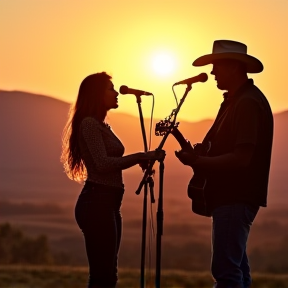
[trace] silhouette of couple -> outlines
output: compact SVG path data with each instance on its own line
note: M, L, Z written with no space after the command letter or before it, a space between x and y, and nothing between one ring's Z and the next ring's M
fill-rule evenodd
M267 192L273 134L273 118L269 103L264 95L254 84L252 79L248 79L247 73L260 73L263 69L262 63L256 58L247 54L247 46L239 42L228 40L215 40L213 46L212 53L199 57L193 62L193 66L213 65L211 73L215 78L218 89L225 91L223 101L213 124L202 142L195 146L183 142L183 136L177 127L171 132L181 145L181 150L175 152L176 157L185 165L192 167L194 175L188 187L188 194L192 201L192 209L195 213L212 218L212 248L211 271L215 281L214 288L249 288L252 282L246 249L250 228L260 206L267 207ZM119 93L115 90L110 76L103 72L87 76L81 83L76 103L71 108L69 118L63 133L63 146L61 158L65 171L70 179L85 183L75 207L75 218L84 236L89 268L88 288L115 287L118 279L117 265L122 229L122 219L120 211L124 188L122 171L138 164L145 169L149 160L162 160L165 156L165 151L140 152L124 156L124 146L105 121L108 110L118 108L117 97ZM205 181L200 190L195 188L196 175L200 175ZM201 202L202 208L198 210L196 204ZM209 150L204 152L209 142Z

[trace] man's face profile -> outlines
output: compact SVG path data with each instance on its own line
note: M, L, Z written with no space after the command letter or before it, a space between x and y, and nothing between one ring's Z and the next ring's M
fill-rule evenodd
M211 74L215 76L215 80L217 84L218 89L223 90L227 90L229 87L238 70L240 63L239 61L230 59L221 59L213 62L213 68L211 72Z

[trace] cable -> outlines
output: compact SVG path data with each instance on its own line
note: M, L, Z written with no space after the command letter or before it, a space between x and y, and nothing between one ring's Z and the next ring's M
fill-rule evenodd
M172 89L176 103L177 107L178 106L178 102L177 97L174 90L174 86L173 84Z
M153 120L154 104L155 103L154 94L152 94L153 99L152 102L152 107L150 119L150 125L149 140L149 145L148 150L149 152L151 148L152 138L152 130Z

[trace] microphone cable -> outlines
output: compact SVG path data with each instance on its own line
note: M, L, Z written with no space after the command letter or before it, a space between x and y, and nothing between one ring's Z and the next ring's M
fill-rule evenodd
M149 141L148 150L149 152L151 148L152 138L152 134L153 118L154 108L155 102L155 98L153 92L152 94L152 106L150 118L150 122L149 135Z
M147 287L153 287L154 280L152 277L154 276L153 273L152 261L154 257L154 251L153 247L156 245L152 245L153 243L153 238L155 241L155 233L153 211L153 205L152 201L150 201L150 205L146 206L150 208L149 210L150 210L148 214L150 216L148 221L149 225L148 232L148 246L146 252L147 259L148 265L147 282L146 280ZM150 151L152 142L152 135L153 117L155 102L155 98L153 92L152 95L152 106L150 118L149 136L149 140L148 151ZM150 176L153 177L154 173ZM152 179L154 187L154 178L153 181Z
M176 106L178 106L178 100L174 90L174 86L173 84L172 89L176 103Z

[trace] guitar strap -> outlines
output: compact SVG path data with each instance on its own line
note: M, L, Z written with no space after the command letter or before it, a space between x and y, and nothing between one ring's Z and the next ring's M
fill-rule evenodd
M224 96L224 100L222 103L215 120L213 124L207 133L203 140L202 144L205 146L206 146L208 142L212 142L213 139L217 133L220 129L229 109L230 102L227 96L227 92L222 96Z
M211 212L207 210L206 201L204 191L206 184L206 177L201 176L201 172L197 174L194 169L194 174L188 185L188 196L192 201L192 211L197 214L202 216L211 217ZM201 147L206 147L205 150L209 153L210 148L208 149L206 148L210 147L212 141L215 136L218 132L226 116L229 109L229 100L224 93L224 100L221 105L215 120L213 124L204 138Z

